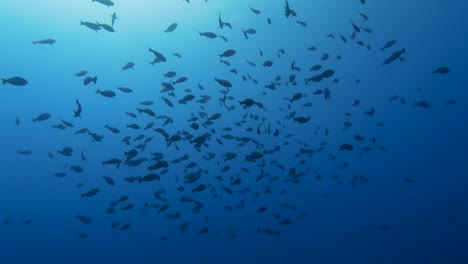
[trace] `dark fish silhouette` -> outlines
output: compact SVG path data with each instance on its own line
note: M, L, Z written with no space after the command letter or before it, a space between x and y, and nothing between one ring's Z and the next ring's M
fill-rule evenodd
M28 81L22 77L13 77L6 79L2 79L2 83L3 85L8 84L10 84L14 86L24 86L28 84Z

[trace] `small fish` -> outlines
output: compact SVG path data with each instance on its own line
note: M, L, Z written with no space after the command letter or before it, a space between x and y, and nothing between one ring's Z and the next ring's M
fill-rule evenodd
M163 32L167 33L172 32L177 28L178 24L179 23L174 23L170 25L167 27L167 29Z
M390 48L391 47L396 44L397 41L395 40L390 40L386 42L380 50L383 51L386 49Z
M82 70L77 73L75 73L76 78L77 77L80 77L85 76L88 72L86 70Z
M222 79L215 78L214 80L221 85L227 88L231 88L232 86L232 85L229 81Z
M76 218L81 222L85 224L91 224L93 221L90 217L82 215L77 215Z
M97 31L101 29L101 25L100 27L98 24L91 22L86 22L80 21L80 25L82 25L88 27L88 28L93 30L97 32ZM92 0L95 1L97 0Z
M131 62L129 62L125 64L122 68L122 70L124 70L133 69L135 65L135 63Z
M2 79L2 83L3 85L8 84L10 84L14 86L24 86L28 84L28 81L22 77L13 77L6 79Z
M32 119L32 122L45 121L49 119L50 119L51 115L48 113L44 113L37 116L37 117Z
M219 55L221 57L219 58L226 57L230 57L236 54L236 51L232 49L229 49L223 52L223 53Z
M110 0L92 0L92 2L97 2L101 4L109 7L114 5L114 3Z
M217 38L218 35L212 32L199 32L199 35L202 36L212 39Z
M153 62L165 62L167 61L165 56L159 52L150 48L149 47L149 51L154 54L156 58L155 59Z
M113 28L116 19L118 19L118 18L115 12L111 15L112 21L112 23L111 24Z
M52 46L55 42L56 44L56 40L52 39L43 39L45 40L33 41L34 46L36 44L48 44Z
M97 81L97 76L93 77L87 76L89 77L86 77L83 81L83 83L85 86L91 83L92 81L95 85Z
M105 97L112 98L116 96L115 92L111 90L106 90L100 91L102 90L97 89L96 94L99 94Z
M99 193L100 190L97 188L93 188L95 189L92 189L82 194L81 193L81 198L90 197L92 197Z
M124 93L132 93L133 91L133 89L125 87L118 87L116 88Z
M76 99L75 102L77 104L77 108L78 109L74 110L74 117L81 117L82 108L80 103L78 99Z
M261 11L257 9L255 9L249 6L250 10L255 14L257 15L261 13Z
M97 22L96 23L96 24L105 30L109 32L115 32L114 28L112 26L105 24Z
M441 67L440 67L434 70L433 73L434 74L446 74L450 72L450 68L443 66Z

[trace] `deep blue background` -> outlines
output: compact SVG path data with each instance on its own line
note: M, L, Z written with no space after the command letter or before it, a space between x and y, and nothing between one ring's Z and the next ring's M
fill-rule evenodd
M116 0L114 7L106 7L90 0L0 1L0 78L22 76L30 82L26 87L0 86L1 123L0 172L0 225L9 217L10 223L0 226L0 263L381 263L468 263L467 160L467 68L468 24L465 18L468 4L460 0L436 1L368 1L364 6L358 1L289 1L298 18L285 18L283 1L192 0L190 4L180 0ZM206 94L212 97L203 112L224 114L209 129L216 128L209 147L197 152L188 141L167 149L164 139L158 133L127 130L124 125L136 122L143 126L150 121L161 127L162 121L140 115L136 121L123 113L135 111L141 101L153 100L155 114L171 116L176 122L163 128L171 135L185 129L195 135L204 133L192 131L186 120L201 109L195 101L169 109L160 98L162 74L171 69L190 80L176 86L176 98L181 99L189 87L196 96ZM126 135L155 137L141 156L163 151L169 161L188 153L189 161L171 166L160 182L143 184L124 182L123 177L146 175L149 162L139 167L116 170L111 166L102 167L101 162L112 157L123 158L123 152L130 149L119 141ZM263 169L281 179L269 185L268 178L256 183L259 167L243 161L243 156L255 149L252 144L236 149L236 142L225 141L222 147L215 142L226 126L233 127L232 135L253 137L271 150L277 144L282 150L265 158L268 163L274 160L286 166L285 172L269 164ZM196 160L198 167L208 171L199 181L214 186L223 199L214 199L209 192L190 194L190 185L184 195L175 189L181 185L184 165ZM247 113L265 117L282 132L278 138L246 132L247 126L256 129L258 123L250 119L240 128L234 125ZM156 203L152 192L163 188L171 206L167 213L182 212L182 219L172 220L144 206L145 202ZM328 80L306 86L302 80L313 75L307 71L315 63L335 70L339 83ZM230 112L219 106L220 88L214 77L230 80L236 109ZM109 23L112 12L117 12L116 33L94 32L80 25L80 20ZM109 202L128 194L136 209L109 215L105 212ZM251 191L245 194L226 195L221 189L236 174L244 180L238 190L248 187ZM352 32L350 21L373 30L373 35L362 32L356 37L372 47L370 51L349 39ZM294 158L300 148L298 140L316 150L325 141L325 150L310 157ZM239 158L229 163L234 169L221 175L221 154L227 151L239 153ZM177 202L182 195L194 197L205 205L199 214L191 214L192 207ZM83 69L98 77L97 85L84 86L74 74ZM83 126L106 137L100 143L91 143L89 137L72 133ZM243 109L236 102L248 97L261 101L267 110ZM393 51L406 48L405 60L382 66L382 62ZM299 183L283 182L291 166L306 174ZM229 68L220 63L217 55L230 48L237 50ZM52 160L46 155L66 146L74 147L75 153L70 159L57 155ZM201 38L198 31L212 31L227 37L230 42ZM148 46L166 55L168 62L150 66L153 57ZM284 117L292 111L312 119L306 124L298 124ZM284 97L290 97L298 91L308 95L289 109ZM51 128L62 119L74 122L76 128L63 131ZM95 94L96 88L117 90L117 98L109 99ZM282 85L275 91L262 88L278 75L283 77ZM80 193L95 187L102 190L95 198L81 199ZM116 221L133 224L129 231L121 232L109 226ZM257 235L258 227L280 230L281 236ZM32 123L31 119L44 112L52 113L52 119L42 123ZM312 95L313 91L328 87L333 92L330 99ZM355 175L365 175L369 182L354 187L349 183ZM217 22L219 12L234 28L219 30ZM73 118L76 97L83 105L82 119ZM85 225L75 219L76 213L91 216L94 224ZM339 144L353 142L357 149L350 152L338 152ZM292 219L292 224L283 227L273 218L277 214ZM84 174L75 174L63 166L79 164L84 167ZM46 37L58 41L54 46L31 44ZM284 81L293 73L297 75L298 86L285 86ZM452 71L445 75L433 75L432 70L447 65ZM245 40L240 29L255 28L258 33ZM379 48L391 38L398 43L384 53ZM107 186L102 179L103 174L115 178L117 187ZM115 136L103 127L107 124L119 127L122 133ZM238 206L240 199L246 203L244 210L226 211L225 206ZM200 157L207 152L219 153L211 163ZM180 26L173 32L166 34L162 31L174 21ZM412 104L422 100L429 102L433 108L423 109ZM132 87L136 92L123 95L116 86ZM179 233L178 228L182 222L190 222L185 236ZM239 76L249 74L260 83L243 82ZM365 137L367 143L359 144L352 139L357 132ZM394 95L405 97L407 104L387 100ZM270 185L272 192L255 198L253 193L262 191ZM134 70L122 71L122 66L131 61L136 64ZM265 68L260 65L266 58L274 61L273 67ZM67 178L57 178L51 175L60 171L68 172ZM264 204L269 209L263 214L255 214L256 209ZM293 60L302 72L292 72L289 66ZM374 116L363 115L371 106L377 110ZM343 131L343 121L352 121L353 127ZM17 155L17 150L32 150L29 156ZM83 150L89 159L82 163L78 154ZM279 207L286 202L295 205L296 210ZM205 226L210 229L207 235L198 235L198 231ZM263 11L258 16L249 10L249 5ZM76 238L76 232L87 232L87 239ZM370 145L374 150L362 153L359 148ZM329 61L319 61L324 52L330 54ZM287 53L280 58L275 55L281 47ZM218 175L224 176L223 185L213 179ZM309 108L299 107L308 100L314 104ZM352 107L354 99L361 99L360 107ZM308 22L305 28L296 23L296 19ZM346 45L337 37L341 34L348 38ZM349 162L349 169L339 169L343 162ZM246 65L245 60L256 62L258 67ZM306 51L309 46L317 46L317 52ZM232 230L237 230L235 239L228 238ZM361 19L360 12L369 16L368 22ZM387 147L387 152L379 151L375 145ZM450 99L458 101L453 105L443 105ZM181 53L182 59L171 56L173 52ZM316 181L314 170L324 177ZM312 135L318 125L321 129L317 136ZM368 142L372 136L378 141L373 145ZM197 88L198 82L206 88L203 92ZM330 136L324 136L324 128L330 129ZM19 127L15 125L16 116L22 121ZM336 155L336 160L328 160L328 154ZM232 68L238 69L237 75L228 72ZM301 159L307 159L306 165L298 165ZM325 37L332 32L337 39ZM76 183L85 183L77 190Z

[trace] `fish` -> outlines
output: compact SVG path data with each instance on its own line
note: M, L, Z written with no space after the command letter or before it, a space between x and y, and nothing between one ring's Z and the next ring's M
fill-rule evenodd
M183 97L185 98L183 98L177 102L179 102L179 104L185 104L190 101L192 101L195 97L195 96L190 94L185 96Z
M32 119L32 122L40 122L45 121L51 118L51 114L47 113L43 113L37 116L37 117Z
M229 49L223 52L223 53L219 55L221 57L219 58L226 57L230 57L236 54L236 51L232 49Z
M415 106L428 109L429 108L431 108L431 105L425 101L419 101L414 103Z
M183 83L187 81L189 79L186 77L179 77L178 79L172 82L173 86L175 84Z
M116 20L117 18L118 20L118 18L115 12L111 15L112 21L111 23L112 27L113 27Z
M36 44L48 44L52 46L55 42L56 44L56 40L52 39L42 39L44 40L34 41L33 42L34 46Z
M88 72L86 70L82 70L76 73L75 74L76 77L80 77L85 76Z
M216 33L210 32L199 32L199 35L205 37L212 39L217 38L218 35Z
M81 193L81 198L85 198L85 197L87 198L92 197L96 195L100 192L100 189L99 188L95 188L93 189L92 189L82 194Z
M354 32L360 32L360 30L361 30L359 26L357 26L352 20L350 21L352 26L354 30Z
M222 79L215 78L214 80L219 84L222 86L226 87L227 88L231 88L232 86L232 85L229 81Z
M102 176L102 177L108 185L113 186L115 186L115 181L111 178L106 176Z
M155 117L156 115L153 110L147 108L143 109L137 108L137 111L140 113L144 113L150 116Z
M405 48L402 49L398 51L393 52L388 58L386 58L382 64L382 65L386 65L391 63L397 59L400 58L401 55L406 52Z
M250 10L255 14L257 15L261 13L261 11L257 9L255 9L249 6Z
M149 173L138 180L139 183L146 182L158 181L160 180L160 176L158 174L154 173Z
M354 149L353 145L345 143L345 144L340 145L339 147L339 151L352 151Z
M111 90L106 90L100 91L102 90L97 89L96 94L99 94L105 97L112 98L116 96L115 92Z
M381 51L385 51L384 50L389 48L395 45L397 41L395 40L390 40L386 42L382 47L383 48L380 48Z
M93 221L90 217L82 215L77 215L76 218L81 222L85 224L91 224Z
M205 184L201 184L197 186L198 187L192 189L192 192L200 192L204 191L207 187Z
M97 32L97 31L101 29L101 26L96 23L90 22L84 21L86 22L80 21L80 25L82 25L88 27L88 28L93 30Z
M28 150L19 150L18 149L17 154L26 155L24 156L28 155L31 155L32 153L32 151Z
M446 74L450 72L450 68L445 66L441 66L443 67L439 67L433 71L433 74Z
M72 156L73 150L74 152L73 148L69 147L66 147L62 148L63 149L57 151L57 153L62 155L68 157Z
M92 2L96 2L109 7L114 5L114 3L110 0L92 0Z
M178 74L174 71L169 71L164 74L162 75L167 78L172 78L176 76Z
M165 62L167 61L165 56L159 52L155 50L154 50L151 48L149 48L149 51L155 55L157 61L160 62Z
M125 87L118 87L116 88L124 93L132 93L133 91L133 89Z
M123 231L124 231L128 230L131 226L131 224L129 223L125 224L118 230L122 232Z
M105 30L109 32L115 32L114 28L112 28L114 27L103 23L96 22L96 24Z
M167 33L172 32L177 28L178 24L179 23L172 23L172 24L168 26L166 30L163 32Z
M82 107L78 99L76 99L75 102L77 104L77 108L78 109L74 110L74 117L81 117Z
M106 128L113 133L116 134L120 133L120 130L114 127L108 126L110 125L105 125L105 129Z
M294 10L290 8L289 3L287 0L285 0L285 15L287 18L291 16L294 17L298 16L297 15L296 11L294 11Z
M305 21L297 20L295 21L300 25L304 27L307 27L307 23Z
M161 97L161 98L165 103L167 106L172 107L173 107L173 103L168 99L164 97Z
M245 39L247 39L250 37L247 35L253 35L257 33L257 31L255 29L251 28L250 28L246 30L241 29L241 30L244 35Z
M85 86L91 83L92 81L95 85L97 81L97 76L93 77L87 76L89 77L86 77L83 81L83 83Z
M129 62L125 64L122 68L122 70L124 70L133 69L135 65L135 63L131 62Z
M24 86L28 84L28 82L25 78L21 77L10 77L12 78L3 79L2 77L2 83L3 85L8 84L15 86Z
M273 62L269 60L265 60L267 61L264 61L262 65L265 67L271 67L273 64Z

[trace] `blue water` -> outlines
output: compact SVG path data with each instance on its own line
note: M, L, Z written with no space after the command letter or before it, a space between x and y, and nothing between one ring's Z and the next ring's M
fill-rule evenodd
M90 0L0 1L0 78L22 77L28 82L22 86L6 83L0 87L1 122L0 173L0 263L468 263L467 150L468 145L466 64L468 57L467 4L460 0L436 1L337 1L288 1L297 16L285 17L285 1L173 0L117 0L109 7ZM96 32L79 22L111 24L111 15L115 12L118 18L111 33L102 28ZM151 153L162 153L168 167L151 171L147 168L154 164ZM180 77L188 77L186 82L175 84L173 94L162 92L161 82L173 82ZM128 182L133 177L142 177L150 173L158 173L160 180ZM74 75L84 69L89 77L97 76L97 83L83 85L84 77ZM317 81L304 81L329 69L334 71L333 76ZM148 51L149 47L163 54L168 61L150 64L156 56ZM263 104L264 109L254 105L245 109L238 102L247 98ZM88 134L75 134L81 127L104 137L98 143ZM404 48L406 52L390 64L382 65L385 59ZM229 49L237 51L232 57L224 58L230 65L220 62L219 54ZM199 172L200 179L192 183L185 183L185 175ZM101 163L111 158L122 160L121 168ZM179 135L182 139L169 145L161 128L170 136ZM108 98L96 93L97 89L115 91L115 97ZM125 164L125 151L138 150L137 156ZM213 32L228 39L202 37L198 32ZM251 163L246 157L255 151L264 155ZM222 155L228 152L237 153L237 158L225 162ZM192 139L204 135L206 142L197 148ZM31 122L43 112L52 116L45 121ZM177 102L190 93L196 97L184 105ZM81 117L74 117L77 98L82 106ZM233 27L218 28L218 15ZM65 147L74 149L70 157L57 153ZM230 81L232 88L224 88L215 78ZM155 117L138 112L136 108L153 110ZM31 43L47 39L56 40L53 45ZM100 189L96 196L81 196L94 188ZM379 50L391 39L397 43L383 51ZM241 30L256 29L246 40ZM178 24L173 32L163 33L173 22ZM440 67L448 67L449 73L432 73ZM198 193L191 190L202 184L208 188ZM116 87L130 87L134 92L124 93ZM112 178L116 185L110 186L101 176ZM138 166L128 166L140 157L144 161ZM162 76L169 71L177 73L172 79ZM126 194L129 200L110 205ZM175 105L171 108L161 99L162 95ZM74 172L70 166L81 166L83 173ZM133 69L121 70L129 62L135 63ZM118 134L112 133L105 125L120 129ZM92 222L80 221L77 215L89 217ZM317 63L323 67L317 71L308 70ZM351 20L358 28L354 40ZM296 101L288 101L297 93L303 96ZM206 103L200 101L202 94L211 97ZM206 123L215 112L222 116ZM126 135L131 137L129 145L121 141ZM274 62L270 68L261 65L268 60ZM344 143L352 145L353 150L343 150ZM204 205L195 213L195 201ZM331 92L328 99L317 90ZM215 153L214 159L206 160L207 153ZM163 189L161 200L153 195ZM182 196L192 200L188 203L180 202ZM66 127L62 120L71 122L74 127ZM306 123L297 122L299 117L308 118ZM127 128L131 124L138 124L140 129ZM153 101L151 106L140 105L145 101ZM155 124L151 129L143 129L150 122ZM273 82L277 89L264 88ZM163 125L168 116L174 122ZM180 229L185 223L187 227L183 235ZM301 153L301 147L314 153ZM128 210L121 209L130 204L134 207ZM420 107L422 101L431 107ZM193 121L200 129L191 128ZM261 11L257 15L249 7Z

